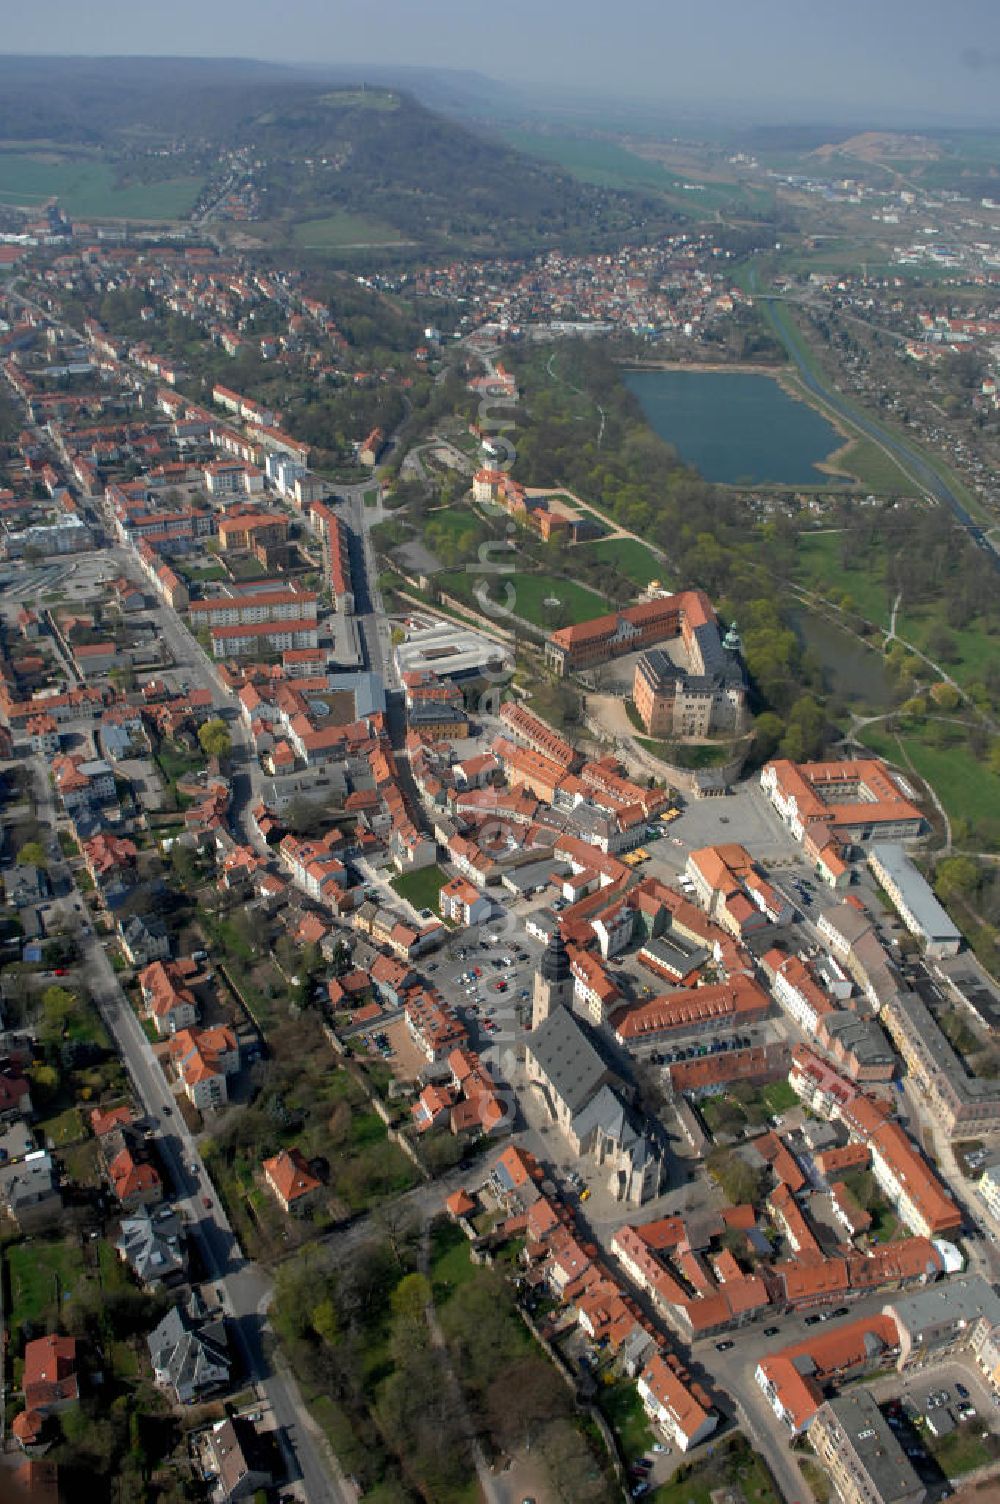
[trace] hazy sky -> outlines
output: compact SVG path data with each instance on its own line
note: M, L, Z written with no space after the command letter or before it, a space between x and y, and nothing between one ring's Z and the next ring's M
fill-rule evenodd
M1000 0L648 0L514 0L488 5L482 0L172 0L160 5L131 0L3 0L2 46L5 52L218 54L286 61L404 64L477 69L503 81L573 85L610 94L711 103L725 100L756 103L769 118L779 118L785 105L801 117L804 104L821 117L828 106L881 116L1000 118Z

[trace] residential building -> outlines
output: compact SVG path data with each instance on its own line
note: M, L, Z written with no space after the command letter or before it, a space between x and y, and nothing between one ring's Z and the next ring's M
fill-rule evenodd
M817 1457L828 1471L843 1504L922 1504L926 1490L874 1398L863 1389L856 1388L850 1392L825 1402L818 1410L809 1431L809 1440Z
M465 877L457 876L441 887L439 897L440 911L444 919L466 926L478 925L488 919L492 910L491 900L483 894Z
M678 1364L660 1352L642 1371L637 1381L637 1391L647 1415L669 1443L685 1453L712 1434L719 1421L708 1398L698 1385L686 1380L677 1372Z
M994 1218L1000 1221L1000 1154L989 1161L984 1167L977 1185L977 1190L988 1210Z
M233 1030L227 1025L218 1025L208 1029L181 1029L170 1041L169 1054L188 1098L200 1112L215 1110L225 1105L228 1100L227 1078L240 1069L239 1045Z
M30 1232L54 1224L62 1216L62 1202L52 1158L46 1150L35 1150L16 1164L0 1166L0 1202L21 1232Z
M829 1327L817 1328L803 1340L780 1349L761 1359L755 1371L755 1380L778 1419L795 1435L808 1430L825 1398L823 1386L863 1375L888 1366L900 1353L900 1336L890 1306L885 1313Z
M274 1480L271 1462L251 1419L235 1415L213 1425L204 1443L203 1462L206 1474L214 1481L211 1492L212 1504L235 1504L269 1492Z
M54 1334L29 1341L24 1350L22 1385L24 1408L13 1420L12 1432L23 1447L29 1448L43 1441L46 1417L65 1410L79 1401L80 1393L77 1365L77 1344L74 1338Z
M166 962L157 960L137 974L144 1005L161 1038L171 1036L196 1024L198 1012L195 996L188 984L192 975L197 969L194 963Z
M120 1258L144 1287L154 1290L164 1286L171 1287L181 1282L186 1274L186 1262L182 1245L182 1225L174 1212L167 1207L154 1214L144 1208L122 1219L115 1248Z
M285 1214L301 1215L315 1203L322 1190L321 1182L311 1171L307 1162L296 1145L288 1150L283 1149L275 1156L264 1161L262 1167L266 1182Z
M173 1307L147 1338L155 1382L162 1387L170 1389L178 1404L193 1404L229 1385L232 1366L224 1318L209 1319L204 1302L193 1291L186 1303Z
M868 1137L873 1172L878 1185L891 1199L910 1230L922 1236L935 1237L960 1229L963 1220L961 1210L899 1124L886 1121Z
M156 916L143 916L135 914L123 922L119 921L118 928L123 949L130 964L134 966L146 966L157 960L167 960L170 955L170 938L164 922Z
M884 1311L897 1323L900 1370L944 1361L969 1349L981 1321L992 1330L1000 1326L1000 1295L981 1276L968 1274L898 1296Z

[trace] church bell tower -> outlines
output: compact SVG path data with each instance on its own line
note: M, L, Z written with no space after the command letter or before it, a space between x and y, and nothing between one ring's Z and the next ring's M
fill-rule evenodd
M568 954L560 933L556 928L543 954L535 976L532 1013L532 1030L537 1029L557 1007L572 1008L573 981Z

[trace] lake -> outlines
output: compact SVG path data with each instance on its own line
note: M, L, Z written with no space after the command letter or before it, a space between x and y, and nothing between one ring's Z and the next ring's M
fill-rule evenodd
M637 397L652 428L708 481L724 484L831 484L831 479L815 467L844 443L834 426L809 405L792 397L770 376L731 372L678 370L626 371L624 381Z

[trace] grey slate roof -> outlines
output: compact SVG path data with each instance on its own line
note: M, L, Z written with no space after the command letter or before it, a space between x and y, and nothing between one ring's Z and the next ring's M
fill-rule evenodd
M863 1389L855 1389L829 1401L822 1407L821 1414L829 1414L849 1442L851 1450L860 1462L872 1484L875 1497L884 1504L911 1497L921 1491L921 1482L872 1396Z
M193 1301L184 1307L174 1307L149 1335L147 1341L157 1381L171 1385L180 1403L190 1403L204 1393L228 1383L230 1368L229 1349L224 1320L203 1321L196 1312L205 1309L200 1301Z
M609 1072L609 1068L595 1047L583 1026L565 1007L555 1009L546 1021L533 1031L528 1040L528 1048L559 1098L563 1100L572 1114L579 1112L599 1090Z

